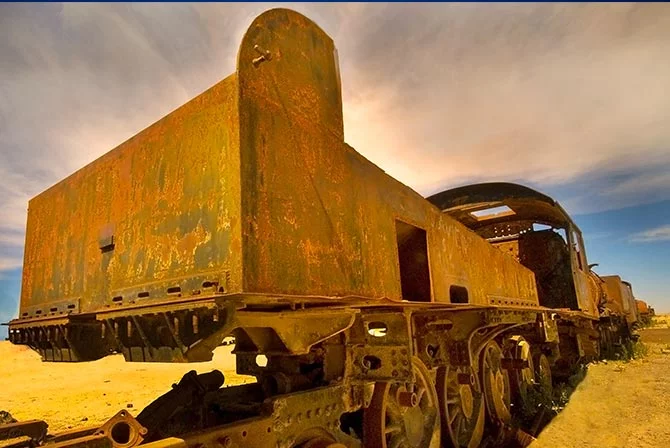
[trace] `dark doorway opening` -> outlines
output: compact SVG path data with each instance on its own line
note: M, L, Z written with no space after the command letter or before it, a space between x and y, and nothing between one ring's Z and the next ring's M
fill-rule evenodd
M431 297L430 273L429 269L427 243L426 231L401 221L396 220L396 231L400 271L402 295L403 300L419 302L431 302Z

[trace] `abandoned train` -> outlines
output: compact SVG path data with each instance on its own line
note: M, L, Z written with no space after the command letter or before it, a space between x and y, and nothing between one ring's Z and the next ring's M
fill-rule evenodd
M189 374L136 417L123 410L99 428L87 428L30 440L53 446L174 447L473 447L509 436L519 414L538 387L550 389L554 379L628 338L638 317L630 286L617 277L598 277L588 265L580 230L556 201L534 190L516 184L492 183L456 188L425 198L396 181L345 143L337 52L331 39L309 19L287 9L272 9L254 20L240 44L236 72L97 160L30 200L19 317L10 323L10 341L37 349L45 361L89 361L120 351L127 361L186 362L209 360L224 337L234 336L237 373L256 376L256 383L224 388L222 373Z
M642 325L648 325L652 324L652 319L655 315L655 310L651 307L645 301L636 299L635 301L636 303L638 316L639 320Z

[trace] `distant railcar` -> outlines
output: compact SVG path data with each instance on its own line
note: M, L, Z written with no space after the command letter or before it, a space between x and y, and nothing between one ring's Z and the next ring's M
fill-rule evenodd
M638 314L640 321L644 325L648 325L651 323L651 319L655 314L654 309L648 305L645 301L636 299L635 301Z

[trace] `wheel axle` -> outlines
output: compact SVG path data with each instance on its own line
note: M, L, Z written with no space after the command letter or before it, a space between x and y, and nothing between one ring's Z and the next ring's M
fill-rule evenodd
M397 398L399 405L405 407L415 407L418 403L418 397L416 393L412 392L404 391L398 392Z

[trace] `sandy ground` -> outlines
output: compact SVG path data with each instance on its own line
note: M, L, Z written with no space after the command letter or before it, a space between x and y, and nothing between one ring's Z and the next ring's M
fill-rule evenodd
M652 327L665 327L670 328L670 314L665 314L663 315L659 315L652 318Z
M660 326L640 331L649 353L641 359L628 362L610 362L591 365L584 379L577 387L564 410L548 425L531 448L612 448L617 447L633 448L670 447L670 328Z
M0 360L2 367L2 384L0 388L0 410L6 410L19 420L44 419L52 432L80 426L99 425L123 408L135 415L145 406L167 390L190 369L205 373L217 368L226 374L226 385L238 384L252 379L234 374L233 360L229 347L218 347L212 362L192 364L165 364L125 363L120 354L87 364L43 363L37 354L24 347L12 345L8 342L0 342ZM649 352L643 359L626 362L599 363L590 366L584 380L579 384L566 407L539 436L531 448L604 447L640 448L655 447L670 447L670 328L664 323L658 327L641 332Z
M165 392L187 372L193 370L202 373L217 369L224 372L227 386L253 380L253 378L237 375L234 370L234 360L229 346L216 348L212 362L183 364L143 363L126 363L121 355L114 355L90 363L44 363L36 353L24 346L16 346L3 340L0 344L0 360L2 367L2 383L0 387L0 410L9 411L16 420L42 419L48 423L51 433L79 426L100 425L122 409L127 409L136 416L146 405Z

